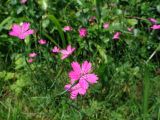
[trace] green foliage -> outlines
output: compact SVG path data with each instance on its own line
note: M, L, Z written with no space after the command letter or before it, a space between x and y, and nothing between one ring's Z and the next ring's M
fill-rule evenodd
M160 112L159 108L160 104L160 60L159 41L160 39L159 30L150 30L152 23L148 21L148 18L156 18L159 25L160 21L159 15L160 13L160 7L159 0L146 1L142 0L29 0L24 4L20 4L20 0L1 0L0 5L0 79L0 119L5 120L39 120L43 119L50 120L122 120L160 120ZM99 79L98 83L90 87L85 96L78 96L77 101L70 100L68 92L64 91L64 85L69 82L68 73L71 69L70 63L73 61L83 62L85 59L92 62L94 72L98 75ZM23 22L31 22L31 28L35 30L35 33L24 40L20 40L15 37L9 36L9 31L14 23L19 24ZM76 51L68 58L63 61L60 59L60 55L51 53L51 49L56 45L60 48L65 48L69 43L76 48ZM86 27L88 32L87 37L83 38L79 37L78 30L82 27ZM28 63L28 54L35 51L38 54L33 63ZM68 25L73 27L73 31L67 32L63 32L63 27ZM120 40L113 40L113 36L115 32L121 32ZM47 40L47 45L42 45L38 44L38 39L43 39ZM109 23L109 28L104 30L103 23ZM96 20L88 21L92 16L96 16ZM126 28L132 28L131 32Z

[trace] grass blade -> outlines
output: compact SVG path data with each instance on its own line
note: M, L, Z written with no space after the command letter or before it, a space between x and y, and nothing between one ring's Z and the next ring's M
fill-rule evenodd
M62 40L63 47L65 47L66 46L65 39L62 29L62 28L58 20L55 16L51 15L48 15L48 18L54 23L57 28L59 33Z
M144 76L143 87L144 85L143 90L143 119L146 120L148 116L148 101L150 89L149 76L148 64L146 64L145 68L146 68L144 72Z

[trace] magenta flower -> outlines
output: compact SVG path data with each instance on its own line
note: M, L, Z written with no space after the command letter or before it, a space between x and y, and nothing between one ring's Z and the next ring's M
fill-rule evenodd
M44 45L47 43L46 40L41 39L37 42L39 42L39 44Z
M116 32L113 37L113 39L118 40L121 33L122 32Z
M29 30L30 24L30 23L25 22L23 23L21 24L23 25L14 24L12 27L12 29L9 33L10 36L15 36L19 38L20 39L24 39L29 35L34 33L34 30L30 29Z
M65 85L65 90L68 90L69 91L71 95L70 98L73 100L77 98L78 94L83 95L85 95L87 90L88 89L84 89L79 83L77 84L72 87L72 85L70 84Z
M34 61L31 57L29 60L28 58L28 61L26 62L31 63Z
M71 81L70 80L70 84L67 84L65 87L65 89L69 91L71 95L70 98L72 99L76 99L78 94L83 95L85 95L87 90L89 86L89 84L92 84L97 83L98 78L96 74L92 73L91 74L92 68L92 66L90 62L86 61L85 60L82 64L82 66L79 66L81 65L77 62L72 62L71 65L73 70L69 72L69 76ZM77 80L79 82L74 86L72 85L74 85Z
M82 38L87 36L87 29L85 28L80 28L79 31L79 36L82 37Z
M72 84L76 81L79 80L79 82L83 87L83 88L87 89L88 87L88 83L92 84L96 83L98 79L97 75L93 74L91 74L92 68L92 66L90 62L86 61L85 60L82 64L82 66L79 66L81 65L77 62L72 62L71 65L73 70L69 72L69 76L71 80L71 84Z
M150 28L155 30L160 29L160 25L154 25Z
M104 23L103 26L104 29L108 29L109 25L109 23Z
M150 18L148 19L151 23L156 24L157 22L157 20L153 18Z
M29 56L31 58L33 58L37 56L38 55L34 52L32 53L30 53Z
M60 49L56 46L54 46L54 48L52 50L53 53L59 53L60 51Z
M61 54L62 52L62 57L61 58L62 60L66 58L70 55L75 51L75 48L72 48L71 45L68 45L66 49L60 50Z
M20 0L21 4L25 4L27 1L28 0Z
M66 26L62 29L65 31L72 31L73 30L71 26Z

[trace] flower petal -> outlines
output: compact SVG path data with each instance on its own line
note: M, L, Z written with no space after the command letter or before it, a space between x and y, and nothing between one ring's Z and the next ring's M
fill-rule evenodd
M98 75L92 74L87 74L83 76L83 80L84 79L91 84L97 83L97 80L100 79L96 76Z
M22 31L22 32L26 32L29 28L30 27L30 23L24 22L22 25L22 29L21 27Z
M64 88L66 88L64 89L70 91L71 85L72 84L68 84L67 85L66 84Z
M73 91L69 94L71 94L70 98L73 100L77 98L78 94L78 93L77 89L76 91Z
M80 88L79 89L79 94L81 95L85 95L86 93L86 89Z
M79 63L77 62L73 62L72 61L71 66L73 70L74 71L80 74L81 72L81 68Z
M75 71L71 71L70 73L69 71L69 76L71 80L71 84L72 84L80 78L80 73Z
M71 52L71 45L68 45L67 47L67 51L70 52Z
M14 36L18 36L21 32L21 27L19 25L15 24L12 26L12 31L9 32L9 35Z
M85 74L90 72L91 71L91 67L92 67L91 63L87 61L84 61L82 64L82 73Z
M89 85L88 82L83 78L85 77L81 77L79 81L80 86L84 89L88 89Z

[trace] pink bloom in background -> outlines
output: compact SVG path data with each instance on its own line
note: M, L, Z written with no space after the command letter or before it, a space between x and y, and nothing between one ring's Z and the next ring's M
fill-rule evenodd
M21 4L25 4L27 1L28 0L20 0Z
M109 23L104 23L103 26L104 29L108 29L109 25Z
M130 33L133 29L134 28L127 28Z
M157 20L153 18L150 18L148 19L151 23L156 24L157 22Z
M70 84L66 85L65 88L67 90L70 92L71 96L70 98L72 99L76 99L78 94L83 95L85 95L87 90L89 86L89 84L93 84L97 83L98 78L96 74L90 72L92 72L92 66L90 62L86 61L84 61L81 66L78 62L72 62L71 65L73 70L69 72L70 82ZM79 82L74 86L72 87L77 80Z
M68 45L66 49L60 50L61 54L62 52L62 57L61 58L62 60L66 58L70 55L75 51L75 48L72 48L71 45Z
M116 32L113 37L113 39L118 40L121 33L122 32Z
M61 51L60 50L57 46L54 46L54 48L52 50L53 53L57 53Z
M37 42L39 42L39 44L44 45L47 43L46 40L41 39Z
M160 25L154 25L150 28L155 30L160 29Z
M29 30L30 24L30 23L25 22L23 23L21 24L23 25L14 24L12 27L12 29L9 33L10 36L15 36L19 38L20 39L24 39L29 35L34 33L34 30L30 29Z
M37 56L38 55L34 52L32 53L31 54L30 52L29 57L33 58Z
M71 26L66 26L62 29L65 31L72 31L73 30Z
M31 57L29 60L28 58L28 61L26 62L31 63L34 61Z
M82 37L82 38L87 36L87 29L85 28L80 28L79 31L79 36Z

